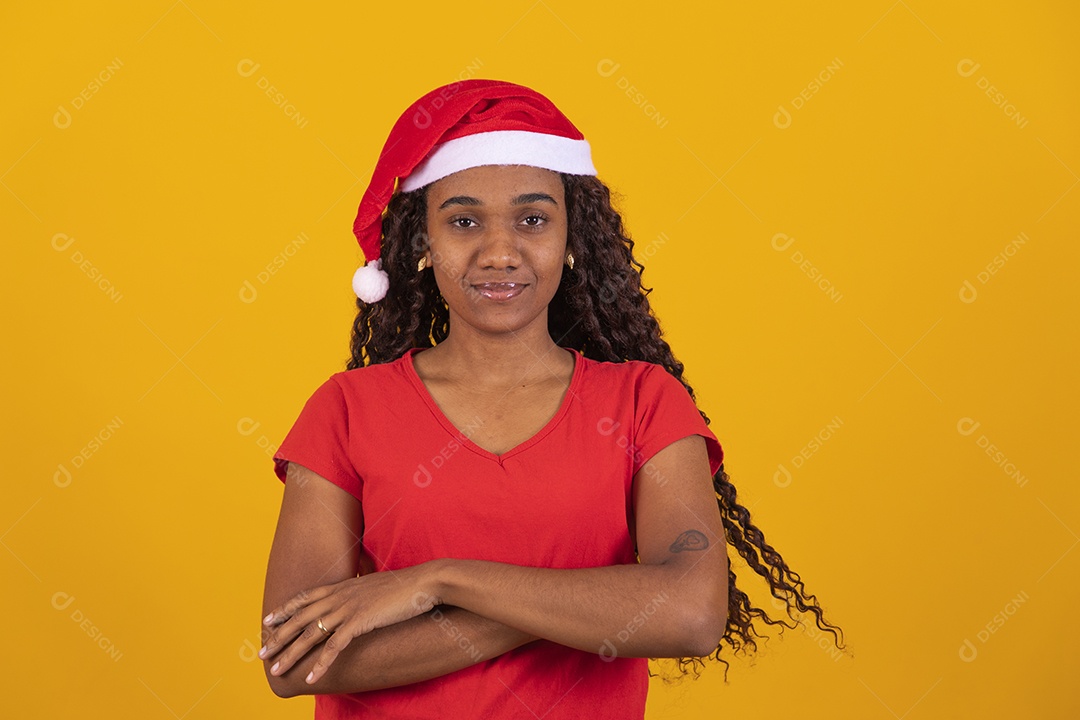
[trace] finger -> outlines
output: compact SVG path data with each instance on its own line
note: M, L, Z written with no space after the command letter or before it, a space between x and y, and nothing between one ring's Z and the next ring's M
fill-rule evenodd
M319 586L314 588L307 589L300 592L275 609L263 619L264 624L271 626L279 625L287 620L309 604L325 597L331 590L331 586Z
M346 625L332 632L324 642L317 661L305 680L309 685L318 681L326 672L339 655L350 643L356 634Z
M270 632L258 654L261 659L268 659L297 640L312 626L318 631L316 624L318 619L330 612L331 608L329 602L321 602L305 607L287 619ZM319 630L319 635L326 635ZM308 638L314 637L308 633Z
M330 637L318 627L317 620L313 620L305 625L299 635L284 649L270 671L272 675L279 676L291 669L295 663L305 656L313 647Z
M294 616L285 620L268 634L263 645L258 654L260 658L265 659L269 658L288 645L303 629L303 624L300 616Z

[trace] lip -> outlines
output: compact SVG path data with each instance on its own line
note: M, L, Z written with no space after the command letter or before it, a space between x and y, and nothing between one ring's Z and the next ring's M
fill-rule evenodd
M478 294L485 298L498 301L505 301L517 296L527 287L527 283L513 282L499 282L495 283L484 283L471 286Z

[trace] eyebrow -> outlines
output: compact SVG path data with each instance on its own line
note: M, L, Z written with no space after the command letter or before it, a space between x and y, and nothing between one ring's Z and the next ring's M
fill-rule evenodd
M547 193L534 193L521 194L511 199L511 205L519 205L540 202L548 202L558 207L558 203ZM452 205L482 206L483 202L475 197L459 195L451 197L442 203L439 207L440 211Z

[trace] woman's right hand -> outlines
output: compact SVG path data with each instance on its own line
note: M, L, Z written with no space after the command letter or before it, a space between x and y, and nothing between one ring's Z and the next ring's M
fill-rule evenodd
M316 663L306 678L308 684L315 682L323 675L340 653L354 639L379 628L407 621L432 609L441 602L436 595L435 568L439 560L392 571L375 572L302 591L274 609L264 620L265 625L274 629L259 652L259 657L266 660L280 653L270 672L273 676L285 673L301 658L318 645L323 644Z

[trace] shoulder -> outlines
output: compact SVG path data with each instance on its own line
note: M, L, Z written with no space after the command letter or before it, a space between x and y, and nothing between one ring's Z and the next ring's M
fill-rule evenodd
M671 383L681 386L680 382L661 365L641 360L632 360L621 362L599 361L585 358L590 383L606 386L628 387L638 389L667 385Z
M588 403L608 403L613 401L638 411L669 399L688 395L684 385L662 365L640 360L617 362L587 360L581 389Z
M391 389L398 383L408 383L408 378L405 367L406 358L403 357L390 362L376 364L332 373L325 383L335 385L347 395L351 395L361 391L369 391L375 388L382 388Z
M307 400L309 406L327 411L338 412L370 405L371 399L377 396L382 403L390 396L399 396L409 388L409 380L399 361L388 362L349 370L334 372L317 384Z

